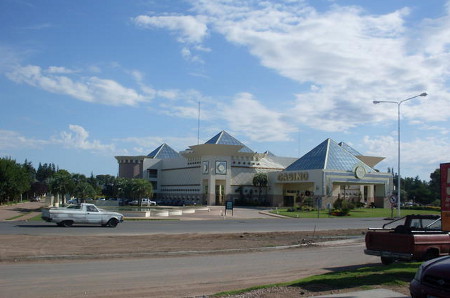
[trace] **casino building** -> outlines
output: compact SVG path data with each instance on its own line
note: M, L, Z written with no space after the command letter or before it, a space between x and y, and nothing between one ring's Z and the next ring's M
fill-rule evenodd
M255 152L226 132L222 131L205 143L191 146L185 151L177 152L165 143L161 145L146 156L116 156L119 167L119 177L147 179L153 184L154 198L162 204L191 204L224 205L226 201L233 201L242 205L294 206L309 198L323 208L327 208L338 198L369 204L373 203L378 207L388 206L388 199L393 189L393 174L378 171L374 167L384 158L363 155L344 143L337 143L331 139L327 139L300 158L282 157L276 156L268 151L261 153ZM253 186L254 176L261 173L267 175L267 185L263 187Z

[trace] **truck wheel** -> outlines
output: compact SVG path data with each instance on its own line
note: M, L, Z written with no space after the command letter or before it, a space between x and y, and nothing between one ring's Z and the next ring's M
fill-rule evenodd
M61 225L64 227L71 227L73 223L73 221L66 220L66 221L61 222Z
M107 226L110 227L116 227L118 225L119 221L115 218L111 218L107 223Z
M424 262L425 261L433 259L438 257L439 256L439 252L435 249L431 249L427 250L423 257Z
M385 257L381 257L381 261L383 265L389 265L393 263L394 261L394 259L393 258Z

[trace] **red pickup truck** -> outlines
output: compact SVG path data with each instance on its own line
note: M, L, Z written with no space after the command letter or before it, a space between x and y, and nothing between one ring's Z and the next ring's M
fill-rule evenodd
M437 257L450 254L450 233L441 231L441 217L437 215L408 215L408 216L392 221L386 224L381 228L370 228L365 237L366 249L364 250L365 254L379 256L381 257L381 262L386 265L398 260L418 260L416 261L428 260ZM402 219L403 223L399 224Z

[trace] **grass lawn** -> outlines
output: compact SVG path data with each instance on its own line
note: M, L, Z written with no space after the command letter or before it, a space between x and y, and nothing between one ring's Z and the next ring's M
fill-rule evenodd
M303 289L310 292L329 291L346 289L351 288L357 288L367 290L382 286L407 286L414 276L421 262L415 262L413 263L397 263L387 266L382 265L362 266L358 268L343 271L339 270L334 272L313 276L302 279L284 283L265 285L239 290L219 293L214 296L236 295L263 288L278 287L294 287Z
M397 209L392 210L387 208L360 208L351 210L349 216L352 217L391 217L392 215L396 218L398 213ZM286 208L281 208L270 212L276 214L296 218L317 218L318 216L322 218L335 217L340 217L338 216L332 216L328 214L328 210L321 210L318 215L318 211L302 211L288 212ZM434 214L439 215L441 210L419 210L405 209L401 209L401 216L413 214L426 214L424 215Z

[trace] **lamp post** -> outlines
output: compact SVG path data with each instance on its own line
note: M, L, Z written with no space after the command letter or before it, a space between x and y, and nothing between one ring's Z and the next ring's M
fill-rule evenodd
M397 195L397 199L398 217L400 217L401 190L401 177L400 173L401 165L400 160L401 156L401 152L400 147L401 147L400 142L400 107L402 103L410 100L420 96L423 97L427 96L427 92L424 92L420 94L403 100L397 101L381 101L375 100L374 99L373 104L386 103L392 103L397 104L398 110L398 172Z

